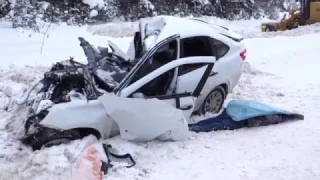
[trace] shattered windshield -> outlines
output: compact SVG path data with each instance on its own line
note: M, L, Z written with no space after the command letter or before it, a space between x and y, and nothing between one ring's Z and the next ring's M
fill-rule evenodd
M156 41L159 35L165 26L166 24L165 19L162 17L157 17L155 18L154 18L150 21L147 23L146 23L144 31L145 31L144 45L147 50L149 50L151 47Z

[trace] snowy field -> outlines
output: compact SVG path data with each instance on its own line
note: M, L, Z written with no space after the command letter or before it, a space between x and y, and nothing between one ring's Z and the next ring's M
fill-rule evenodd
M320 180L320 174L320 115L319 111L320 107L320 50L319 46L320 38L320 25L314 25L280 33L260 33L260 24L258 20L233 22L205 17L204 19L227 26L243 35L247 49L247 67L239 83L233 93L229 95L228 99L255 99L271 105L305 114L305 120L285 123L277 125L232 131L223 131L207 133L191 133L191 140L184 142L153 142L137 144L124 141L117 137L107 140L111 144L121 153L131 153L137 161L137 165L129 169L116 165L109 173L106 179L111 180L187 180L191 179L208 180ZM71 165L84 147L96 141L93 137L88 137L82 140L75 141L68 145L62 145L35 152L19 143L18 139L22 134L23 130L22 126L25 115L25 108L11 112L5 112L9 97L20 97L29 85L35 82L52 63L72 57L79 61L85 62L85 57L77 39L80 35L94 44L103 46L107 39L112 39L125 49L132 34L131 30L136 27L137 23L117 23L88 27L72 27L51 25L46 34L37 34L22 29L12 30L9 23L0 23L0 114L0 180L68 180Z

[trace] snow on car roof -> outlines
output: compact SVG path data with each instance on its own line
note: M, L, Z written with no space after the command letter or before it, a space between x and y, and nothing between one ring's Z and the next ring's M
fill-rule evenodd
M193 19L189 19L170 16L166 16L162 15L164 16L158 16L151 19L148 23L151 27L147 27L149 32L153 32L158 31L159 33L156 38L153 39L151 44L155 44L173 35L179 34L181 38L196 36L209 36L217 38L218 37L223 35L220 34L224 34L235 38L242 38L240 35L220 26L211 24ZM151 48L150 45L149 48ZM154 27L157 26L159 27Z
M207 24L200 22L177 17L167 16L159 16L156 18L161 18L165 21L165 25L158 37L156 42L158 42L168 37L173 35L178 34L182 37L199 36L203 35L204 36L211 36L213 33L212 28Z

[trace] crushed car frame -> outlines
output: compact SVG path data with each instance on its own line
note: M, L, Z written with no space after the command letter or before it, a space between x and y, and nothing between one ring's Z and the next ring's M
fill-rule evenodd
M54 100L47 87L45 95L39 95L37 100L33 101L31 113L26 123L26 136L22 139L24 143L30 145L35 149L81 138L89 134L93 134L99 138L108 138L119 134L126 139L152 140L154 138L177 140L185 139L187 128L187 122L193 113L219 112L227 95L237 83L241 75L244 63L246 50L242 41L242 37L226 28L210 24L197 20L191 20L165 16L158 16L147 22L140 22L140 31L136 32L135 36L127 53L125 53L111 41L107 42L113 53L108 53L103 49L95 50L83 38L79 38L88 60L88 65L79 64L81 71L74 67L72 72L63 70L63 75L53 74L58 71L50 71L50 80L55 79L54 88L62 84L62 77L67 77L64 83L69 85L76 81L69 78L77 77L78 84L63 90L59 90L59 100ZM166 108L154 98L160 100L174 109ZM139 107L128 106L134 100ZM146 133L146 128L154 127L156 129ZM170 121L165 113L172 114ZM115 112L125 115L118 117ZM68 64L76 64L71 59ZM132 126L132 118L137 126ZM104 58L103 53L107 56L112 58ZM107 63L102 68L102 62ZM143 108L150 111L141 111ZM140 113L146 113L143 117ZM144 116L150 118L145 120ZM49 77L47 72L45 77Z

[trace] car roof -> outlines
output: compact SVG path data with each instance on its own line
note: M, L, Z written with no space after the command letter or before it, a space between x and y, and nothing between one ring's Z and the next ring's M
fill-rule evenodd
M212 28L207 24L200 22L197 21L180 18L167 16L160 16L165 22L165 26L160 33L158 38L162 40L163 39L170 36L177 34L178 34L182 37L199 36L211 36L212 32Z
M198 36L207 36L217 38L220 40L225 39L225 38L221 36L225 36L224 35L235 38L242 38L241 36L236 33L233 32L226 28L216 25L210 24L200 20L194 19L189 19L170 16L166 16L162 15L163 16L158 16L153 18L147 23L154 27L149 27L149 32L152 31L158 31L159 34L158 34L156 39L154 43L156 44L157 43L173 35L179 34L181 38L184 38Z

